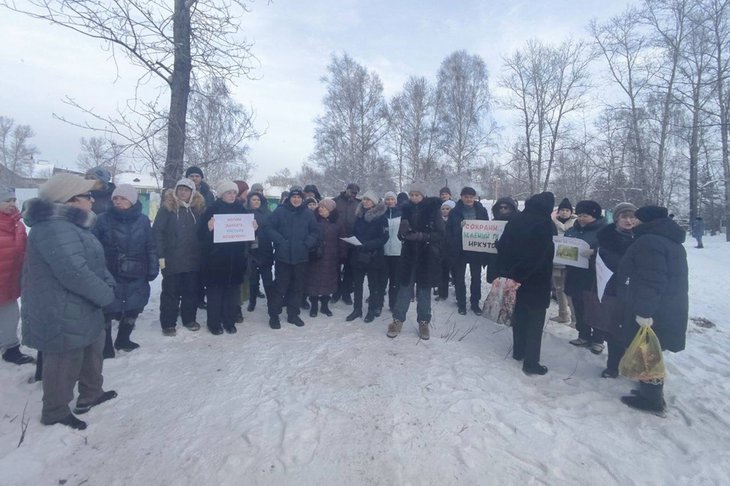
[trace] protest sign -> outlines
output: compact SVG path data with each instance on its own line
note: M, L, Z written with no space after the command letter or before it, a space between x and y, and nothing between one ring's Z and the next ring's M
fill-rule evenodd
M496 242L501 236L507 221L464 220L463 224L462 233L462 243L464 251L483 252L497 254Z
M254 218L254 214L214 214L214 243L241 242L255 240L255 230L253 224Z
M589 261L587 256L583 256L583 252L590 249L590 245L581 239L561 236L554 236L553 239L555 246L555 251L553 263L588 269L589 267Z

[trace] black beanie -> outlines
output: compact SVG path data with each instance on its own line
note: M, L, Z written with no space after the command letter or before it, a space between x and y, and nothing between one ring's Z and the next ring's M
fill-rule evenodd
M476 196L477 194L475 189L471 187L467 186L463 187L460 194L461 196L468 195Z
M185 177L189 177L192 174L196 174L200 175L201 178L205 178L204 177L202 170L198 167L196 166L192 166L187 169L185 173Z
M573 211L573 207L568 198L564 198L560 203L558 206L558 211L562 209L569 209L572 213Z
M668 218L668 212L667 208L658 206L645 206L636 210L635 215L642 223L647 223L653 221L657 219Z
M602 209L600 205L596 202L591 200L584 200L578 202L575 207L575 211L576 215L583 214L587 214L597 219L602 217Z
M441 194L446 193L450 195L452 194L450 189L446 186L445 186L440 189L439 194Z

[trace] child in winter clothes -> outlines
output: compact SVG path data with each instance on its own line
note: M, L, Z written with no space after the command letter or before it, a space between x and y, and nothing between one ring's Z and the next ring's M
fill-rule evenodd
M306 283L306 293L311 304L310 317L316 317L319 310L328 317L333 315L328 306L331 295L337 291L339 272L339 264L341 257L345 255L344 245L340 238L344 236L344 230L338 222L338 215L335 202L331 199L322 199L318 205L318 209L315 214L317 227L319 232L319 244L315 253L310 255L310 260L308 264L308 275ZM321 303L321 309L318 308Z
M394 192L390 191L385 193L384 198L386 209L385 215L388 221L388 239L384 248L385 260L385 269L381 275L381 280L380 291L384 297L387 288L389 309L392 310L395 304L399 287L397 273L401 252L402 243L398 238L398 231L401 219L401 209L397 202L397 197Z

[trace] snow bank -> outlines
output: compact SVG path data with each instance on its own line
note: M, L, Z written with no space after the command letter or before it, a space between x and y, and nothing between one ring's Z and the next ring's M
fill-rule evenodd
M303 329L285 324L280 332L268 329L264 306L249 314L236 335L214 336L205 331L194 333L179 328L177 338L162 337L157 320L157 297L142 316L133 337L143 347L105 362L105 387L119 391L119 397L84 416L90 427L81 433L62 426L45 427L40 424L41 383L27 384L33 368L0 364L0 483L4 485L81 484L93 485L308 484L722 484L730 471L730 341L727 336L730 300L721 279L730 265L730 245L718 238L706 238L706 250L688 247L691 273L691 316L714 320L716 328L702 328L690 323L687 351L669 357L666 396L670 408L666 420L631 410L618 401L633 385L628 379L599 379L606 358L567 344L576 331L552 322L547 325L543 343L543 362L551 369L545 377L526 377L510 356L511 330L472 315L458 316L454 299L436 304L431 341L418 341L412 308L402 335L392 341L385 336L388 315L370 324L343 321L350 309L337 303L334 317L306 318ZM21 416L27 403L28 430L20 448Z

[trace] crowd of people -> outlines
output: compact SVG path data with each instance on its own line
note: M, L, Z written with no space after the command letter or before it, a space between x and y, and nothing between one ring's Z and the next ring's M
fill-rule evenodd
M5 361L21 364L36 362L36 379L43 381L42 423L84 429L87 424L76 416L116 396L116 392L103 390L103 359L140 347L131 339L136 320L150 299L150 282L162 273L159 320L163 335L176 337L178 320L188 331L199 331L198 310L205 309L207 330L213 335L234 334L244 318L243 306L250 313L265 298L270 329L280 329L283 310L288 324L304 327L301 311L331 317L333 303L352 307L345 320L371 322L387 309L393 314L385 335L394 339L402 332L411 304L415 302L418 338L429 340L432 317L432 299L445 302L453 285L458 314L482 315L482 274L485 267L487 283L503 277L519 284L512 322L514 359L520 361L526 375L544 375L549 370L540 361L543 329L552 294L560 309L554 321L574 325L578 336L569 343L600 355L608 344L608 363L601 377L617 378L618 364L639 326L652 326L664 348L674 352L684 349L688 307L688 275L683 232L662 207L622 203L613 208L613 222L608 225L598 202L561 200L556 209L553 193L545 192L528 197L521 211L516 200L503 196L491 208L491 219L507 222L494 254L468 250L461 245L465 220L490 220L490 211L479 201L476 189L463 186L456 201L447 186L431 197L425 184L413 182L405 193L362 191L354 182L334 198L323 198L315 185L290 187L272 211L261 184L248 185L245 181L221 181L213 192L199 167L189 167L183 179L165 191L153 223L144 215L137 190L129 185L114 186L105 168L90 169L85 178L70 174L56 174L40 187L38 197L27 202L21 216L12 189L0 188L0 343ZM214 237L216 215L252 214L254 241L220 242ZM590 249L581 256L590 259L589 269L553 264L555 235L582 239ZM664 411L663 382L654 379L621 399L631 407L656 412ZM602 296L598 295L596 265L600 263L614 272ZM21 319L23 344L38 351L37 360L21 352L16 329ZM80 390L73 412L69 407L76 383Z

